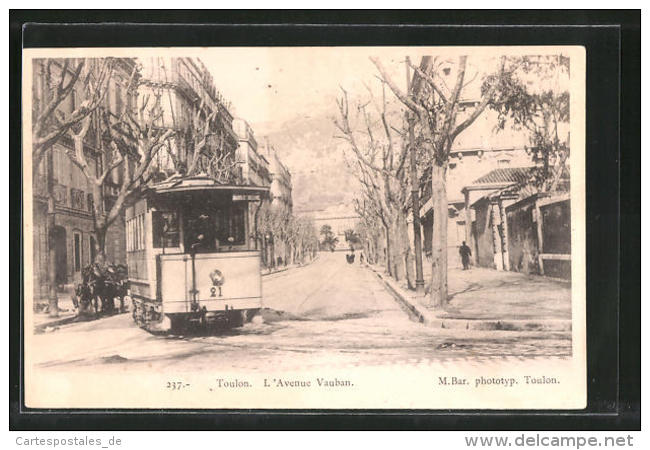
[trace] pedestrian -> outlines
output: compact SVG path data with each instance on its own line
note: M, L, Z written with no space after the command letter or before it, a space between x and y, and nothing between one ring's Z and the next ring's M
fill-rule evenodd
M467 246L465 241L463 241L462 244L459 249L459 254L460 254L463 266L463 270L468 270L469 268L470 262L471 250L469 246Z

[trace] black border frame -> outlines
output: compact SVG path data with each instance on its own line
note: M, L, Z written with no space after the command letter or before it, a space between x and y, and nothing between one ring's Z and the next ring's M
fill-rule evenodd
M208 11L40 11L10 10L10 167L10 252L14 263L10 268L10 430L297 430L314 429L417 430L640 430L640 11ZM21 47L192 46L289 45L585 45L587 52L587 310L588 408L579 411L323 410L40 410L25 409L21 387L22 373L22 239L11 238L22 234L21 201Z

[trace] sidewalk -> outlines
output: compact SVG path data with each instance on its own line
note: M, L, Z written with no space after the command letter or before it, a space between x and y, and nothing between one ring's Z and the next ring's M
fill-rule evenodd
M449 295L450 303L444 311L438 311L428 305L429 295L417 295L406 287L406 281L397 282L387 275L384 268L379 266L369 266L396 298L410 311L411 315L427 325L442 328L453 328L483 330L539 331L571 331L571 290L570 283L538 276L480 268L475 268L465 271L458 269L450 269L448 273ZM429 274L425 273L425 280L429 279Z
M76 311L72 302L72 287L66 287L63 292L57 292L59 312L58 317L50 317L48 312L33 312L33 323L34 327L37 332L42 332L49 328L53 328L73 321L76 317Z

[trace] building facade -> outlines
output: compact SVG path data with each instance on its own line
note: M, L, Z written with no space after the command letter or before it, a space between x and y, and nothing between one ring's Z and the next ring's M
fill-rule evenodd
M320 209L304 209L297 211L297 215L311 219L315 225L317 232L320 233L321 227L328 224L338 241L336 247L336 251L346 251L350 249L350 243L346 242L345 237L346 230L356 230L361 219L357 213L349 206L341 203Z
M70 135L63 135L52 147L40 163L33 179L33 237L34 293L35 309L46 302L48 291L48 251L50 242L54 246L56 257L56 282L59 292L81 281L81 270L94 260L96 237L94 231L92 186L80 169L73 163L66 154L75 148ZM102 141L95 131L100 112L118 115L126 108L134 105L137 93L129 89L136 61L129 57L114 60L113 73L108 83L103 104L93 116L84 144L85 155L91 171L101 172L106 163L102 149ZM46 70L62 72L64 65L62 60L34 59L33 64L32 83L33 112L37 113L51 95L51 87L47 85ZM123 217L119 217L108 229L105 248L107 259L117 263L125 263L125 238ZM104 210L108 210L114 200L122 180L122 172L117 169L112 171L104 184ZM67 115L75 110L84 95L82 83L78 84L58 108ZM51 196L54 201L54 230L48 230L48 201ZM103 60L97 59L86 59L86 70L96 70ZM81 61L74 60L68 66L69 71Z
M159 108L160 119L158 126L177 131L171 140L170 151L159 151L155 163L159 170L166 175L190 170L194 153L194 147L201 139L203 133L207 131L206 146L198 158L193 175L200 173L222 177L222 173L216 174L211 164L224 153L229 165L235 161L239 138L233 129L233 117L230 104L215 87L213 77L199 58L179 57L152 57L138 59L141 69L141 81L139 89L140 104L146 101L156 104ZM241 168L234 166L232 172L222 180L229 183L241 183ZM208 130L204 128L207 118L212 118ZM217 161L223 165L224 161Z
M272 182L271 175L269 168L269 162L260 150L252 128L244 119L236 118L233 122L233 128L238 137L239 146L237 150L237 160L240 161L242 170L242 180L244 184L260 186L271 186Z
M262 153L269 163L269 169L271 177L271 202L272 206L286 211L290 215L293 211L292 188L292 179L290 171L282 162L278 155L277 151L269 141L265 138L265 144Z
M269 163L269 170L271 182L270 187L270 208L277 216L288 219L292 216L293 212L292 185L292 179L290 171L282 162L276 150L266 137L260 153ZM272 258L276 263L287 262L290 258L290 246L288 242L288 237L282 233L277 233L272 237L273 241L273 254Z
M470 241L473 245L474 259L477 266L570 279L571 275L571 218L570 197L566 189L550 193L540 191L528 183L532 169L512 169L497 169L478 179L464 190L467 199L466 207L473 220Z
M464 189L474 181L496 169L526 168L534 165L531 151L528 147L528 139L524 133L511 130L495 130L496 116L492 111L485 111L473 124L456 139L450 153L447 176L448 220L448 267L462 267L458 249L464 240L471 246L471 227L472 217L468 215ZM423 228L423 246L425 253L430 252L434 217L433 216L431 193L431 183L428 181L422 185L420 214ZM476 102L468 101L464 103L465 113L470 113ZM470 201L479 198L470 190Z

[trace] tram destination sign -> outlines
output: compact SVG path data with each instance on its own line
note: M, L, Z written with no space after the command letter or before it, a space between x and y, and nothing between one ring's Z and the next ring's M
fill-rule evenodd
M260 201L260 195L258 194L233 194L232 200L235 201Z

